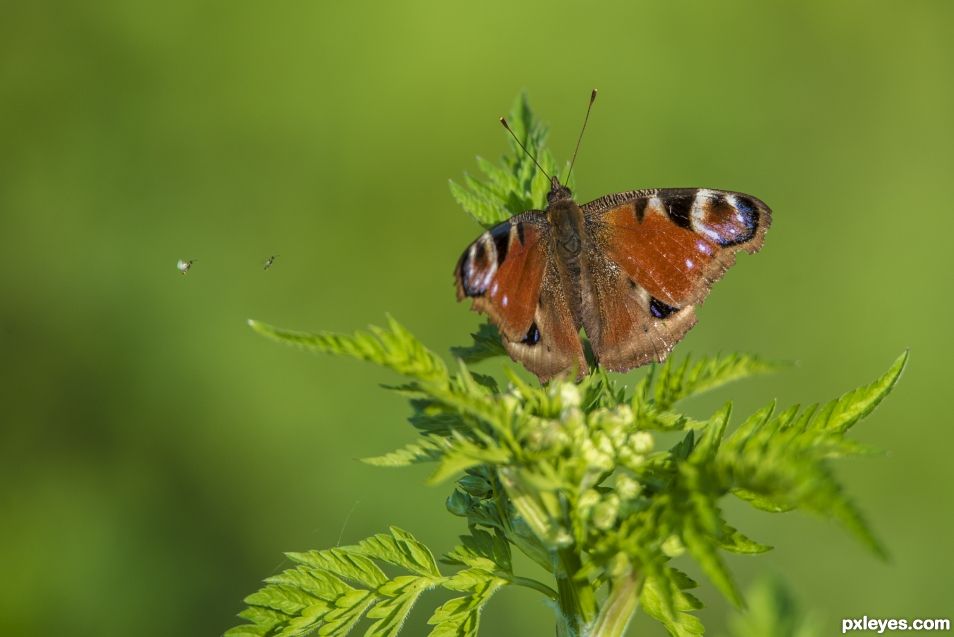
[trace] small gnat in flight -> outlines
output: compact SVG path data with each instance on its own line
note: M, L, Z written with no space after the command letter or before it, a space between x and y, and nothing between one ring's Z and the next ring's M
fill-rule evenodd
M177 269L180 273L184 275L190 270L192 266L195 261L195 259L186 260L180 259L177 262Z
M273 255L265 259L264 264L264 270L268 270L273 264L278 255Z

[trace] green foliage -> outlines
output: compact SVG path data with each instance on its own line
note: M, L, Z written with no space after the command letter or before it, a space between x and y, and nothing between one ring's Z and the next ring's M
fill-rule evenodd
M239 615L250 623L228 630L227 637L293 636L310 634L316 631L321 635L340 636L348 634L364 616L370 621L365 637L385 637L397 635L418 598L427 590L438 587L466 594L452 599L436 610L430 620L432 637L475 635L479 626L479 617L483 606L497 589L508 582L509 561L500 565L481 551L479 539L468 543L476 548L469 556L474 561L470 567L450 576L442 576L430 551L406 531L391 526L390 534L379 534L361 541L358 545L304 553L288 553L287 557L297 565L265 580L268 585L244 599L249 607ZM378 561L408 573L391 578L378 566Z
M441 606L432 616L433 634L475 634L481 606L498 588L510 584L526 585L560 601L558 621L566 634L585 634L588 625L600 625L599 604L589 608L580 591L612 590L617 560L624 558L638 587L641 606L675 635L701 635L702 626L692 612L702 605L689 591L696 584L668 563L674 557L688 552L719 591L739 606L743 600L721 553L759 554L771 548L747 537L725 520L719 502L732 494L768 511L801 509L836 520L876 552L884 551L830 469L831 460L865 451L844 435L892 389L905 365L905 353L876 381L820 406L777 411L773 403L748 416L728 435L732 407L727 405L702 422L671 411L676 402L735 380L777 368L750 356L732 355L669 363L652 370L630 393L600 371L577 383L559 381L536 388L512 376L505 391L478 381L462 363L454 373L393 318L388 326L350 336L288 332L254 322L255 330L304 349L368 360L401 372L410 382L391 389L410 397L418 439L401 448L368 461L385 467L434 462L433 483L458 478L446 507L466 521L471 532L443 561L463 568L452 576L441 575L427 550L406 533L395 529L348 548L288 556L300 566L268 580L268 586L246 600L251 608L242 616L254 623L250 634L304 634L319 627L329 635L345 634L363 614L374 620L366 635L394 634L422 591L438 586L467 593ZM558 583L571 581L577 596L513 575L510 554L513 546L553 573ZM667 451L655 448L659 414L670 414L666 430L682 430L685 436ZM394 579L385 578L373 561L384 561L411 573ZM562 558L568 550L576 558L568 565Z
M497 165L478 156L477 165L486 178L482 182L466 174L463 185L450 180L449 185L454 199L479 223L487 229L514 215L532 209L542 209L545 205L550 183L534 164L532 159L522 150L513 138L508 138L512 152ZM526 94L522 92L513 104L507 119L511 129L549 175L557 176L557 162L545 145L548 130L541 122L533 117ZM571 175L569 186L573 187Z
M477 332L471 335L473 342L471 346L457 347L450 349L453 355L467 363L474 363L497 356L503 355L507 352L503 347L498 329L490 323L483 323L479 327Z
M891 391L906 364L905 353L877 380L825 404L777 410L774 402L742 419L733 429L731 403L701 421L676 411L680 401L740 379L777 370L780 366L742 354L675 360L651 368L632 389L599 368L579 383L556 380L545 386L530 385L511 372L502 388L495 379L473 374L463 360L453 369L391 318L386 327L348 335L286 331L253 321L249 325L268 337L306 350L355 358L389 368L405 378L404 384L387 388L408 398L417 437L402 448L366 460L374 465L394 467L433 462L432 484L456 480L446 505L449 512L466 520L468 534L441 560L458 570L447 575L438 568L430 551L406 532L395 528L349 547L287 555L295 566L267 580L265 587L247 598L246 625L230 630L228 635L345 635L363 620L368 636L396 635L417 599L428 589L441 588L462 593L439 607L430 618L431 636L476 635L482 606L499 588L514 584L535 589L552 602L559 636L620 637L638 604L674 636L702 635L696 583L670 563L685 553L697 562L706 578L729 600L741 607L744 600L723 557L725 552L756 555L772 548L747 537L724 518L722 500L733 496L771 513L799 509L837 521L878 555L885 552L832 471L831 461L867 451L845 435ZM480 162L490 181L482 184L467 178L468 189L451 186L462 205L486 226L540 202L546 190L521 153L516 153L499 167ZM545 130L531 118L524 98L519 99L510 123L549 169L554 161L541 149ZM474 335L474 345L454 352L472 362L502 353L494 329L485 326ZM515 547L551 574L554 586L514 574L511 552ZM667 449L660 448L659 431L680 433L679 441Z
M805 613L798 606L794 598L781 581L776 578L764 578L756 582L747 593L748 606L745 612L730 619L730 637L816 637L819 633L810 617L806 618Z

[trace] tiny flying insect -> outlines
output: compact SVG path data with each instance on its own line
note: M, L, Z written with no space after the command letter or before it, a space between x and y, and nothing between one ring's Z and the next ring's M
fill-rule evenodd
M185 275L191 268L193 264L196 260L194 259L187 260L179 259L177 262L177 269L181 274Z
M264 270L268 270L273 264L275 260L279 255L272 255L267 258L264 262Z

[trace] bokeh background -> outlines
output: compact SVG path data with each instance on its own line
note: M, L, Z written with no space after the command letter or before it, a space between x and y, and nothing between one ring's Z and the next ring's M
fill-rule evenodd
M475 171L474 155L497 158L508 144L496 120L525 88L537 112L551 124L551 146L559 158L571 153L591 87L601 89L576 170L579 200L638 187L703 185L752 192L773 206L776 220L761 254L745 258L719 283L677 354L741 350L801 363L792 371L734 386L688 406L701 414L732 397L741 413L777 396L785 404L827 399L877 376L907 347L911 362L895 393L855 434L887 455L845 462L837 470L893 556L880 562L834 524L798 514L774 516L728 507L738 527L778 548L763 558L729 558L744 587L764 571L779 573L828 635L838 631L841 616L950 617L954 534L951 392L951 181L954 170L954 5L943 0L760 2L305 2L59 2L4 2L0 15L0 291L0 633L7 635L216 635L233 625L243 597L285 564L280 552L349 543L396 523L443 552L464 528L442 508L449 487L425 487L423 470L383 470L356 462L412 439L402 400L376 387L395 377L357 362L314 357L267 342L245 327L249 316L292 328L349 331L394 315L440 353L465 341L479 319L454 301L451 267L479 229L451 200L446 181ZM552 635L551 612L532 591L506 590L493 599L484 617L487 635ZM721 633L729 609L707 583L703 617L713 635ZM662 629L641 617L631 634L663 635ZM187 277L174 270L178 258L198 260ZM407 627L407 635L425 635L423 612ZM280 255L269 272L261 264L271 254Z

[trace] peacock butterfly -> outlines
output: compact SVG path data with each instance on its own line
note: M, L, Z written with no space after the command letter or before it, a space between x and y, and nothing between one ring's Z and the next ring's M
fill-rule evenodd
M703 302L712 286L734 262L737 251L758 252L771 222L771 210L760 200L744 193L700 188L649 189L610 194L580 206L573 199L571 191L552 176L546 209L525 211L486 231L463 252L455 269L457 299L473 298L473 310L487 314L499 331L507 353L544 381L575 367L581 378L588 370L579 331L584 328L598 364L615 371L625 371L650 362L664 360L674 346L696 322L695 307ZM590 108L597 93L592 91Z

